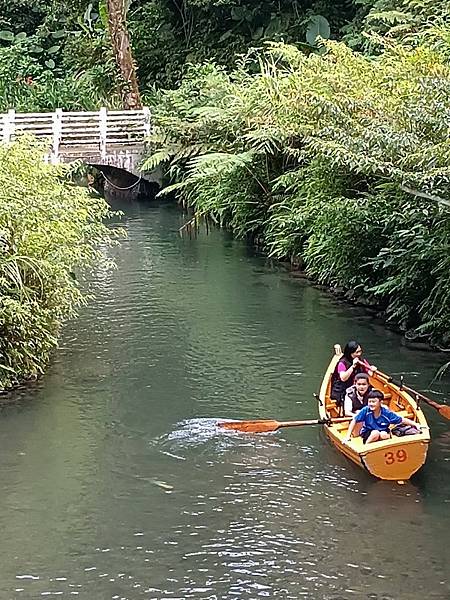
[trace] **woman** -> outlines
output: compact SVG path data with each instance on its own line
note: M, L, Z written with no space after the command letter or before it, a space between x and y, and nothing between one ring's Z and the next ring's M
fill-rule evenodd
M336 401L337 406L342 407L347 389L354 384L355 375L362 372L371 374L377 368L369 364L366 360L362 359L362 349L359 343L355 341L349 341L344 348L343 354L337 365L332 377L331 390L331 398Z

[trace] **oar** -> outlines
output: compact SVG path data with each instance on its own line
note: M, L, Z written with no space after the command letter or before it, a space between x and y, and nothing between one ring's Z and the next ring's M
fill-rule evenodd
M387 381L392 383L401 389L403 389L412 395L417 399L421 400L438 411L440 415L445 418L450 420L450 406L446 405L440 404L431 399L406 385L401 382L395 381L393 377L382 372L378 370L374 374L375 376L379 376Z
M350 422L352 417L342 417L344 418L292 421L263 420L219 422L218 426L225 429L251 433L262 433L275 431L283 427L293 427L311 425L330 425L337 423Z

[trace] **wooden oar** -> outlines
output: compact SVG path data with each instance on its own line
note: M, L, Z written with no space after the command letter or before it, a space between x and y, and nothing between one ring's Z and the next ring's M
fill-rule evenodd
M450 420L450 406L441 404L438 403L410 387L405 385L403 382L397 382L393 377L378 370L374 372L374 376L379 376L387 381L392 383L401 389L403 389L412 395L416 400L419 399L435 409L439 412L439 414L445 418Z
M335 423L351 422L351 417L342 417L344 418L292 421L263 420L219 422L218 426L225 429L251 433L262 433L275 431L283 427L293 427L311 425L331 425Z

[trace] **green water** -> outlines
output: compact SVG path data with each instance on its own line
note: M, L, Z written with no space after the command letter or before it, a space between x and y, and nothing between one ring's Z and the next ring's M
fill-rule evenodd
M0 569L0 599L59 597L90 600L113 599L218 599L298 598L395 600L450 597L448 560L450 491L450 432L448 424L425 406L433 437L426 467L405 486L376 480L332 450L319 428L312 427L256 436L225 434L214 426L219 418L315 418L317 414L314 398L335 342L357 337L371 362L388 372L407 372L407 381L424 389L446 357L404 348L399 337L387 331L361 310L343 305L252 253L241 243L218 231L183 240L177 232L184 219L175 207L135 205L127 206L123 220L129 236L122 246L111 251L119 268L95 272L88 285L95 297L64 330L61 346L47 375L33 388L17 393L17 402L2 409L0 422L2 559ZM434 386L442 402L450 390L448 380Z

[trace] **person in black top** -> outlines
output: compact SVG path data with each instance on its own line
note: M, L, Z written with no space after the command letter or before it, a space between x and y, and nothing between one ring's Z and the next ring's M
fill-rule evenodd
M355 375L354 382L355 382L351 387L347 388L344 403L344 416L354 416L363 406L367 405L367 399L372 387L369 381L369 375L366 373L359 373Z
M368 363L362 356L363 352L360 344L356 341L349 341L344 348L343 354L337 365L332 377L331 386L331 398L335 400L338 407L342 409L346 392L348 388L354 384L355 375L362 372L368 373L375 371L376 367Z

